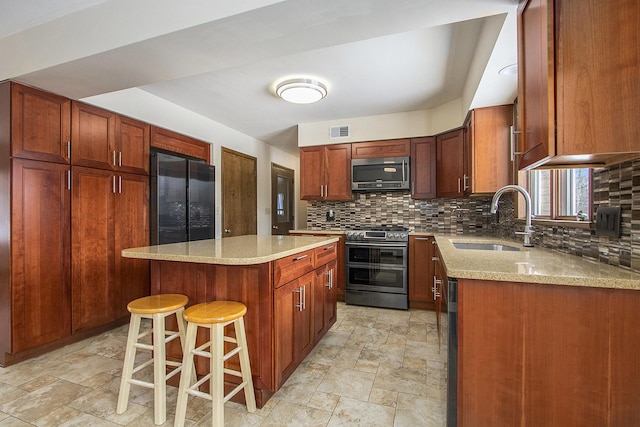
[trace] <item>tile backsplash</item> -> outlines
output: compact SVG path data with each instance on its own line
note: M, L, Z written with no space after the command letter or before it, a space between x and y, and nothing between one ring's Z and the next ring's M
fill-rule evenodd
M497 236L520 241L522 237L512 234L517 230L522 230L524 224L514 220L514 208L513 197L506 194L501 198L497 216L490 213L490 197L486 196L452 199L413 200L408 192L389 192L385 193L355 193L352 201L309 201L307 207L307 228L314 230L340 230L377 225L405 226L412 231L418 231L460 234L475 234ZM533 239L536 245L633 270L640 273L640 159L609 167L593 170L593 219L598 206L622 207L621 237L617 238L597 236L593 226L589 228L579 228L561 225L534 225ZM334 220L326 220L330 211L334 212Z

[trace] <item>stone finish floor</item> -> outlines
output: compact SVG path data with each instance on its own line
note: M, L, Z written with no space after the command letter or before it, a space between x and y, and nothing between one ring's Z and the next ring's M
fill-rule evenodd
M225 405L225 426L444 426L446 412L446 316L443 316L443 340L439 347L435 312L416 310L402 311L354 306L338 303L338 321L282 387L264 406L253 414L247 413L244 406L230 402ZM150 389L132 386L128 409L122 416L115 413L128 325L7 368L0 368L0 426L153 426L153 395ZM202 399L190 398L186 426L211 426L210 404ZM166 426L173 426L177 388L168 386ZM140 361L148 357L148 353L138 351ZM140 374L150 376L152 372L145 369Z

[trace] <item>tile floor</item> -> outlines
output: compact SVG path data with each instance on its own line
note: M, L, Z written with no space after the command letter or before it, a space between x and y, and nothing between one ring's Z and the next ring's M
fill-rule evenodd
M225 409L225 426L444 426L446 409L446 343L438 344L435 313L417 310L403 311L351 306L338 302L338 321L277 393L257 413L249 414L242 405L227 403ZM0 426L153 426L153 398L151 390L132 386L128 409L122 416L115 413L127 329L127 325L7 368L0 368ZM209 426L212 419L207 401L191 398L187 413L187 426ZM172 426L177 389L169 386L167 402L168 410L166 426ZM446 337L446 318L444 322L443 337ZM147 357L143 352L140 359Z

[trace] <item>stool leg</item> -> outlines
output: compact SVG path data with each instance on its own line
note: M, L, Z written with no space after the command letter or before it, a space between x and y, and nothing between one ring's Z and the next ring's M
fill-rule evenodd
M158 314L153 314L153 347L154 369L154 421L156 425L162 425L166 420L166 369L165 318L166 316L163 312Z
M132 373L135 361L136 349L135 345L138 338L141 320L140 316L133 314L131 316L126 347L120 388L116 412L120 414L124 413L127 409L131 383L129 381L132 377Z
M183 354L185 354L186 342L186 328L184 318L184 306L176 312L176 318L178 330L180 334L180 342ZM191 378L196 379L197 381L197 377L195 367L195 362L192 366ZM181 376L184 371L184 365L180 368L181 370Z
M220 323L211 326L210 331L211 346L210 348L211 352L210 367L211 376L210 381L210 391L212 398L212 426L217 427L224 427L224 421L224 359L224 324Z
M192 323L188 323L186 331L186 337L184 346L181 375L178 393L175 416L174 425L176 427L183 427L185 422L187 401L189 395L186 391L190 388L191 379L189 374L195 369L194 364L194 356L192 355L192 351L195 347L196 341L196 337L198 326Z
M242 376L242 379L245 384L244 389L247 411L253 413L256 409L256 404L249 358L246 336L243 318L239 318L234 323L236 334L237 344L242 346L239 356Z

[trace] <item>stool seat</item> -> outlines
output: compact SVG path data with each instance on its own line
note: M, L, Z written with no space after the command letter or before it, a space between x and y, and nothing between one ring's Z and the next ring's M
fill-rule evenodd
M242 317L246 314L247 309L245 305L239 302L233 301L211 301L213 302L201 303L193 306L185 310L184 317L188 322L200 324L212 324L230 322Z
M188 297L180 294L159 294L140 298L130 302L127 306L127 308L130 313L141 314L150 314L171 312L185 306L188 302Z

